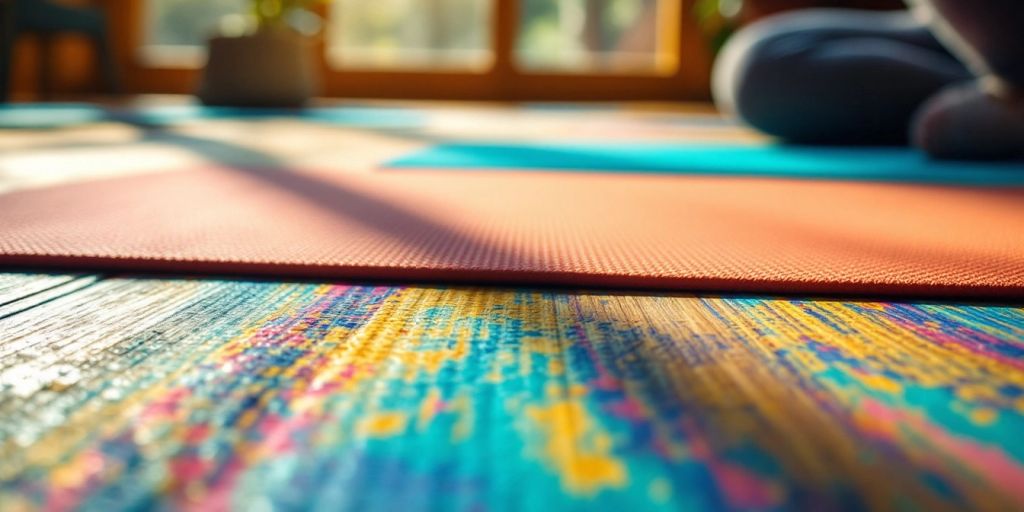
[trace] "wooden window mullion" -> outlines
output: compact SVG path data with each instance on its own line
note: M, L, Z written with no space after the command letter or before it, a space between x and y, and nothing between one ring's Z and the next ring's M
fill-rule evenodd
M493 65L488 72L496 89L494 95L500 97L507 97L509 93L515 86L517 72L515 60L516 43L519 31L520 11L521 0L494 0L492 24L493 48Z

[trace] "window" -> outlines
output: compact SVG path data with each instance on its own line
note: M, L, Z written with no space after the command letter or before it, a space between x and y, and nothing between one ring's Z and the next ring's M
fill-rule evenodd
M710 54L689 13L692 0L332 0L321 3L318 12L323 18L321 51L326 96L476 99L669 99L706 97ZM126 44L141 57L132 63L135 88L140 92L191 92L203 61L205 40L216 32L241 33L251 26L250 0L149 0L128 3L123 16L132 28Z
M155 65L165 65L175 67L197 67L202 64L205 41L216 32L244 26L247 21L246 14L249 0L147 0L145 15L144 43L139 54L141 58Z
M653 0L525 0L522 4L519 32L516 50L518 63L526 69L552 71L655 73L673 71L672 49L664 46L666 24L659 21L671 15L670 9L677 2Z
M492 1L487 0L335 0L330 13L327 36L329 62L339 68L445 69L486 70L492 64L491 38Z

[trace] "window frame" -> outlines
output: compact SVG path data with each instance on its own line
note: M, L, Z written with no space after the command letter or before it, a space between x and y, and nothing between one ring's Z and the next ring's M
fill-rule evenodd
M677 64L674 70L660 74L628 74L564 72L520 69L515 62L515 45L520 19L519 0L494 0L492 30L494 58L492 67L482 71L466 71L443 69L435 71L388 69L338 69L329 65L323 36L318 36L315 45L322 78L321 95L332 97L359 98L497 101L583 101L646 100L650 101L703 100L708 98L712 57L708 44L691 14L693 0L676 0L673 16L660 16L660 32L672 35L658 45L673 53ZM115 50L125 72L124 83L130 93L187 94L193 93L200 74L199 68L174 67L143 57L140 52L145 40L144 26L145 2L134 0L118 0L116 9L109 9ZM327 6L321 6L320 14L327 15Z

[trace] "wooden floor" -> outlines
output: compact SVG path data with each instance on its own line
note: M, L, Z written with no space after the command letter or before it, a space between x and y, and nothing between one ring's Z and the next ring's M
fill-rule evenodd
M256 507L346 509L572 509L600 503L666 509L893 508L1009 510L1023 503L1024 458L1024 309L1017 307L621 294L515 289L417 287L11 273L0 275L0 503L3 509L129 509L159 505L248 510Z

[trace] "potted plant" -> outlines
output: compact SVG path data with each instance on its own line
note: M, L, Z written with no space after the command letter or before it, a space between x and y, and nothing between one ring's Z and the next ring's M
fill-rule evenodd
M251 25L238 34L213 36L208 43L208 57L197 94L201 102L207 105L251 107L300 107L316 94L319 80L317 63L314 58L312 34L319 30L319 18L308 9L317 0L251 0Z

